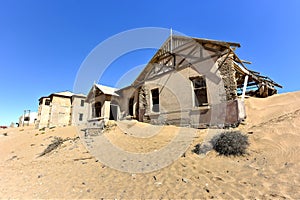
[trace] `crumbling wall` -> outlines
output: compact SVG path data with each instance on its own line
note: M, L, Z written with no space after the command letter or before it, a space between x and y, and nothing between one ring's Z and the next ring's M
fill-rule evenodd
M219 67L220 75L223 80L224 86L225 91L226 101L228 101L236 99L237 95L237 90L236 92L237 86L237 82L235 77L235 73L234 64L232 58L233 55L228 55L230 56L225 55L220 58L217 60Z
M143 122L144 120L144 116L146 112L149 112L149 95L147 87L144 85L143 85L139 88L138 95L138 107L136 108L136 112L138 116L138 120Z

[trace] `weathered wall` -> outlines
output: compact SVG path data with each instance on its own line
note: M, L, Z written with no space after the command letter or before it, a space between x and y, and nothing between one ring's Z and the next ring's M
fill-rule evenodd
M220 73L217 69L219 65L216 61L211 68L211 71L215 73L215 74L206 73L205 77L206 79L208 106L195 107L194 93L190 77L200 76L202 75L192 68L187 68L180 71L172 72L153 80L145 82L145 88L147 88L149 94L147 100L147 104L145 116L149 116L151 122L158 124L173 124L183 126L188 126L197 127L209 125L214 126L223 126L236 120L237 120L238 114L235 103L233 106L232 103L227 103L227 101L235 99L235 93L234 83L235 79L231 77L235 74L234 73L229 76L225 74L226 70L231 72L230 62L224 62L227 63ZM152 101L151 90L157 88L158 88L160 92L159 96L160 112L156 113L152 111Z
M103 117L106 123L109 119L110 113L110 104L112 97L111 95L100 94L100 95L93 98L89 100L88 104L89 104L87 112L88 113L87 120L93 119L92 112L93 107L92 107L95 102L101 102L101 117Z
M71 125L71 98L69 97L67 97L53 96L52 99L50 114L50 118L49 127L54 126L66 126Z
M133 107L133 117L136 118L136 109L138 96L137 95L137 89L133 87L128 87L123 89L122 89L118 91L117 92L119 96L120 97L112 97L112 101L114 101L114 100L119 103L118 104L120 108L120 117L121 119L129 115L129 99L133 97L134 98Z
M51 98L42 98L41 101L41 102L38 109L38 114L36 123L35 127L39 129L44 127L48 127L49 123L50 111L50 107L51 109L50 105L45 105L45 103L46 99L50 100L49 99Z
M193 90L191 82L188 77L193 77L199 75L193 68L187 68L180 71L171 72L163 76L153 80L145 82L145 87L148 91L147 106L145 115L149 117L151 122L160 124L163 123L175 124L186 125L190 123L189 116L189 110L193 107L194 103ZM152 98L151 89L159 88L159 104L160 112L156 113L152 111Z
M85 102L85 97L73 96L72 101L72 125L76 126L85 125L86 125L88 117L88 106L89 106L87 102ZM79 116L80 114L84 114L83 115L82 121L79 120ZM82 99L84 101L84 105L82 107L81 104Z

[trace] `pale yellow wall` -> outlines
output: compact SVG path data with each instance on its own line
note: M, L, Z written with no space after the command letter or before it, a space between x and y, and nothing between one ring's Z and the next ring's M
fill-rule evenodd
M45 103L46 99L50 99L48 98L42 98L42 102L39 106L38 110L38 114L36 124L36 128L40 128L39 129L44 127L48 127L49 123L50 111L51 108L50 105L45 105Z
M105 101L102 105L102 114L101 112L102 116L103 118L104 116L104 120L107 121L109 120L110 112L110 101Z
M52 101L51 109L50 120L49 126L66 126L71 125L71 100L69 97L65 97L53 96Z

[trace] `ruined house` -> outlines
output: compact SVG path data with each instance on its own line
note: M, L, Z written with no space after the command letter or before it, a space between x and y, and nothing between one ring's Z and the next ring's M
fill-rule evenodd
M250 62L241 60L235 53L235 49L241 46L239 43L212 40L171 35L156 53L137 78L130 86L120 89L116 89L94 84L89 93L87 101L90 103L89 112L89 119L94 122L104 120L113 119L115 120L133 118L139 121L149 122L155 124L171 124L198 128L203 127L221 127L236 126L247 117L244 106L244 99L245 95L253 95L261 97L266 97L277 93L276 87L282 87L269 78L247 68L245 64Z
M120 113L120 108L119 106L113 99L118 97L119 96L115 91L117 90L114 88L97 84L94 84L90 90L86 98L86 103L87 101L89 105L88 108L88 123L93 127L102 126L98 123L102 121L115 120L119 120L119 116L118 113Z
M29 111L31 110L27 110L30 112L26 112L24 110L24 114L23 114L19 117L18 126L25 126L34 125L37 119L37 112L31 112Z
M85 101L86 96L82 94L75 94L68 91L63 92L53 93L48 96L42 97L39 100L39 105L37 119L35 124L36 128L50 127L75 125L79 126L85 124L87 120L87 113L88 105Z

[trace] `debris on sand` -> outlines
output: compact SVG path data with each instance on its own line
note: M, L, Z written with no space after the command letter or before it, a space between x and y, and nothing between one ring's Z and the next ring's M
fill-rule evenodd
M73 138L69 138L69 137L64 139L60 137L54 137L54 140L53 138L52 143L50 143L47 147L38 157L44 156L45 155L51 152L59 147L66 141L71 140L75 141L76 140L80 138L78 137Z

